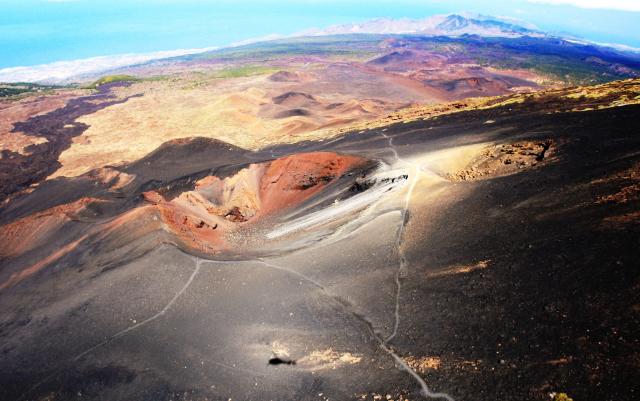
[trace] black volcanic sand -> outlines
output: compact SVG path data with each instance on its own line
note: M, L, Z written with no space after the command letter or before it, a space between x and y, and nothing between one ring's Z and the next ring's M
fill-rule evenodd
M492 129L506 128L495 137L499 140L549 138L558 144L558 160L539 169L531 169L515 175L471 183L455 184L445 193L429 199L435 206L412 211L407 236L420 239L411 244L408 258L411 266L405 284L400 335L393 343L401 354L440 356L443 366L425 376L428 383L458 399L543 400L552 392L564 391L577 400L634 400L640 392L640 361L637 356L640 338L639 280L640 228L637 218L609 227L603 220L638 212L638 199L622 204L596 204L599 196L614 193L630 183L611 182L597 185L591 183L629 169L640 161L640 125L637 105L601 111L545 115L525 111L515 114L507 109L468 113L439 119L429 131L410 132L426 123L403 124L387 131L408 153L416 147L416 135L429 136L424 145L436 147L454 131L463 132L473 141L479 132L478 123L491 119L498 121ZM487 260L488 268L452 275L434 275L452 266L472 266ZM349 148L347 140L337 147L342 151Z
M389 344L400 356L439 357L440 367L421 374L432 390L446 392L456 400L548 400L550 392L566 392L576 400L636 400L640 391L640 305L639 286L640 228L636 218L617 224L606 224L605 219L637 212L639 202L597 203L599 197L614 193L629 182L599 181L640 163L639 105L596 111L548 114L531 102L522 105L448 115L437 119L392 125L385 132L402 158L440 149L488 141L553 140L550 160L518 174L467 182L442 182L431 189L418 190L410 207L401 247L407 263L401 277L399 333ZM137 247L149 246L150 252L81 247L14 287L0 291L0 399L47 400L89 399L128 400L317 400L372 399L373 393L420 400L419 385L377 345L393 328L399 253L395 243L400 221L398 212L381 215L346 238L270 259L226 262L198 259L157 238L144 238ZM169 181L185 186L209 172L230 173L244 164L295 152L327 150L393 161L388 139L377 129L325 142L278 146L256 154L206 139L190 150L190 142L169 144L145 160L124 169L137 175L136 181L117 193L92 187L80 179L56 179L17 199L1 212L3 222L84 196L109 197L117 206L103 212L105 218L139 204L142 189L163 187ZM311 354L328 350L360 358L333 361L327 365L308 362ZM122 261L107 268L93 261ZM268 364L275 357L297 364ZM207 161L207 152L220 159ZM3 269L13 261L3 260Z
M19 122L14 125L13 132L20 132L25 135L45 138L47 142L31 145L26 148L28 154L22 154L8 150L2 150L2 158L0 158L0 202L13 193L41 181L54 172L61 166L58 160L60 154L70 146L73 138L80 135L89 127L85 124L76 122L76 119L84 115L91 114L101 109L128 101L132 97L141 96L137 95L118 100L111 92L114 87L129 85L126 81L100 85L98 91L94 94L70 100L65 106L45 114L32 117L24 122Z

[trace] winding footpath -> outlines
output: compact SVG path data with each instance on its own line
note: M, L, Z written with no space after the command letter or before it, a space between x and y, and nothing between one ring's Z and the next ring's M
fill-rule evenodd
M379 131L380 135L388 140L388 148L393 154L396 160L406 166L410 166L413 171L408 175L411 182L406 194L404 206L401 215L401 220L396 241L396 245L399 258L399 263L395 278L396 288L395 311L395 317L394 328L391 334L381 342L380 346L393 357L397 364L410 374L421 385L422 394L426 397L434 399L445 399L448 401L454 401L452 397L445 393L435 393L430 390L423 378L389 347L389 342L393 340L397 335L401 319L400 310L400 305L402 293L402 278L407 277L407 263L406 258L402 249L402 242L404 235L407 221L407 217L412 195L420 175L424 171L421 167L400 157L398 152L393 142L393 138L385 134L384 131Z

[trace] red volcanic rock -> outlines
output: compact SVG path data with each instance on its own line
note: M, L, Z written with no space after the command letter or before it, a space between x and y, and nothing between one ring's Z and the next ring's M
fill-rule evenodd
M365 160L359 157L342 155L328 152L317 152L315 153L298 154L275 160L270 163L261 181L260 194L262 201L261 213L266 214L296 205L309 198L323 189L326 185L350 170L363 164Z
M80 214L89 204L102 201L98 199L85 197L70 203L59 205L43 211L32 214L0 227L0 259L17 257L40 248L46 247L50 242L59 238L64 231L64 226L71 221L77 219ZM52 253L38 261L15 271L0 283L0 290L10 287L41 270L48 265L55 262L74 250L81 243L87 239L88 233L80 236L72 235L67 239L70 241Z
M158 193L154 191L147 191L142 194L142 195L144 199L148 202L153 204L157 204L161 203L165 201L164 197Z
M13 286L76 251L77 247L98 244L103 248L116 251L135 243L135 253L154 247L159 243L166 241L194 251L212 254L233 249L236 245L234 238L263 240L256 236L254 222L296 207L308 200L349 171L368 162L363 158L327 152L316 152L292 155L275 160L250 165L231 176L223 178L212 176L205 177L196 182L194 187L170 198L163 195L162 191L147 191L141 194L146 203L131 208L112 218L100 219L91 214L91 220L83 219L88 204L107 201L88 197L32 214L0 227L0 258L14 259L55 242L54 250L24 264L20 262L13 270L5 270L0 280L0 290ZM105 170L97 173L101 182L116 185L130 180ZM82 224L82 230L69 230L69 224Z
M295 207L322 191L325 187L350 170L364 164L366 160L355 156L341 155L329 152L316 152L292 155L268 162L253 164L224 179L214 176L208 176L197 181L193 190L186 191L168 201L158 192L152 191L144 192L143 197L157 208L165 228L173 234L177 240L186 246L205 252L215 252L228 249L229 245L226 240L230 233L245 230L245 226L263 218Z
M64 246L43 259L21 270L10 275L10 276L7 280L0 284L0 290L10 287L30 276L36 273L46 266L55 262L67 254L71 252L89 236L85 234L79 238Z
M247 221L247 219L241 212L239 208L240 207L234 206L224 217L228 220L234 222L243 222Z
M88 204L101 201L97 199L85 197L71 203L60 205L25 217L0 227L0 257L12 257L26 252L40 246L66 223L74 219Z

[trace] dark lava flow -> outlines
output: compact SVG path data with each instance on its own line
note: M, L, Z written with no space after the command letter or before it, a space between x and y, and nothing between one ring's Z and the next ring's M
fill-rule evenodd
M119 100L110 92L114 87L127 85L127 83L118 82L99 86L97 93L91 95L69 100L66 106L42 115L32 117L26 121L14 124L13 132L20 132L25 135L46 138L46 142L31 145L26 148L27 154L22 154L8 150L2 150L2 158L0 158L0 202L13 193L43 180L61 166L58 160L61 153L69 147L73 138L80 135L89 127L85 124L74 121L81 116L94 113L99 110L117 104L124 103L133 97L137 97L142 95L135 95Z

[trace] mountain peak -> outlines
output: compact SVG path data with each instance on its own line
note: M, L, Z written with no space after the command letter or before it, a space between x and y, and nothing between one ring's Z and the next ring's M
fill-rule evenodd
M506 20L502 18L465 13L458 14L438 15L421 19L413 19L405 18L399 19L379 18L357 23L331 26L325 29L306 31L300 34L313 36L358 33L381 34L419 34L436 36L441 35L451 36L472 35L491 37L543 36L543 33L530 27L525 27L526 23L521 24L513 20Z
M448 31L454 30L458 30L469 26L471 20L456 14L452 14L448 16L442 23L438 24L437 28Z

